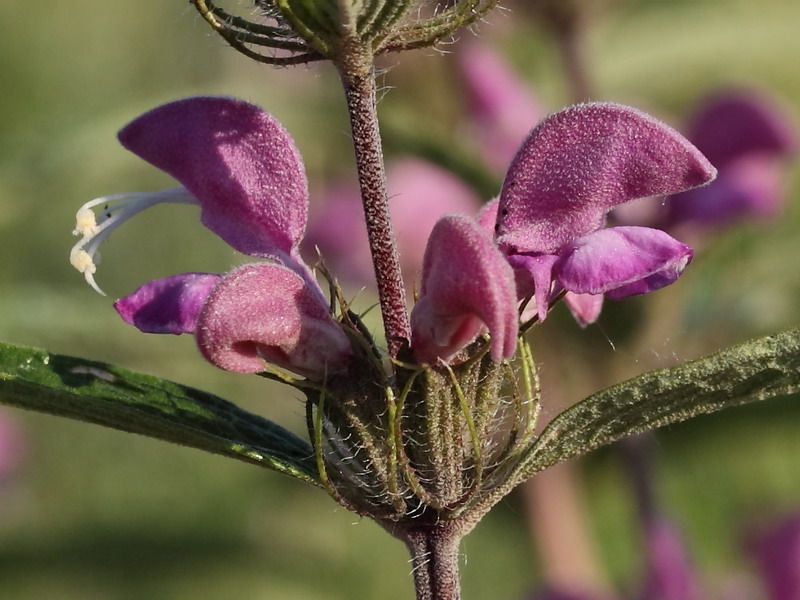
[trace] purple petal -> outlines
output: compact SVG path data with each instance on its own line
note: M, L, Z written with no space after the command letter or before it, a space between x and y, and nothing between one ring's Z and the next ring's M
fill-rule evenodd
M601 312L604 299L604 295L578 294L571 292L567 292L564 296L564 301L581 327L584 327L595 322L598 319Z
M215 97L196 97L165 104L139 117L120 131L119 138L123 146L174 177L197 198L201 206L203 223L238 251L255 256L291 254L302 237L306 226L308 196L306 179L301 157L290 136L274 118L254 105L236 99Z
M536 309L540 322L546 319L553 290L553 269L559 257L551 254L537 255L512 255L507 258L514 271L518 296L521 300L533 293ZM526 309L526 318L533 315Z
M484 205L476 216L476 219L479 224L490 236L494 236L499 206L499 198L495 198Z
M800 514L795 514L761 531L751 539L749 546L758 566L771 600L800 600Z
M698 112L690 129L689 138L707 158L721 170L727 167L728 163L746 154L757 153L775 156L785 156L794 152L796 148L795 127L789 118L769 99L753 91L739 90L720 93L707 100Z
M692 249L676 240L661 230L629 226L604 229L585 236L564 247L559 254L560 258L554 267L556 278L566 290L582 294L606 294L613 299L650 292L665 286L676 280L693 256Z
M487 162L494 167L502 170L513 156L532 126L540 119L543 113L531 93L517 75L512 72L501 57L484 44L477 42L460 44L456 52L464 84L463 90L474 131Z
M518 329L517 300L512 269L486 233L474 219L459 214L443 217L434 227L426 250L423 266L420 297L411 314L412 346L418 361L434 364L438 358L447 360L473 340L485 324L491 336L491 353L493 360L498 361L513 355L516 348Z
M640 597L643 600L701 600L706 597L702 594L679 533L670 523L662 519L658 519L647 528L647 570L644 588Z
M708 186L669 197L666 202L669 227L687 223L703 226L722 226L738 220L750 217L773 217L780 211L783 190L781 182L783 166L779 160L774 157L761 154L752 154L740 158L729 163L716 180Z
M211 293L199 317L196 337L199 348L206 359L222 369L244 373L262 372L266 361L316 381L321 381L326 377L346 370L351 352L348 340L340 326L332 317L318 290L313 289L301 275L281 265L270 263L258 263L240 267L227 274Z
M500 208L497 229L498 243L519 252L555 253L562 245L603 226L606 213L615 206L633 199L650 195L676 193L704 184L713 179L715 170L702 154L677 132L650 116L631 108L614 104L599 103L578 105L549 116L532 131L517 154L507 174L500 197Z
M205 301L211 291L220 281L220 275L204 273L184 273L152 281L143 285L132 294L116 301L114 307L125 322L134 326L146 333L161 333L173 334L194 333L198 316Z

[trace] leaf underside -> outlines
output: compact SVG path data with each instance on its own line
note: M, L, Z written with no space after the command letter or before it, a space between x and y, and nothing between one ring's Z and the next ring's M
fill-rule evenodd
M517 469L517 481L521 481L533 474L557 463L619 440L624 437L727 408L800 391L800 327L774 335L752 340L701 359L673 367L650 372L602 390L556 416L544 430Z
M230 457L277 471L318 485L318 477L310 444L273 422L243 410L235 405L212 394L156 377L138 373L105 363L50 353L40 350L0 344L0 403L97 424L120 430L144 435Z

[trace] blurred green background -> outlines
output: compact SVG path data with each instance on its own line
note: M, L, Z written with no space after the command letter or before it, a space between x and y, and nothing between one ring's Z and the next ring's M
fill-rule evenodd
M352 168L345 115L335 75L327 65L279 70L251 63L224 45L184 1L96 3L87 0L24 2L0 0L0 76L0 257L0 340L117 363L212 391L301 433L303 408L297 394L261 380L219 372L201 360L190 337L143 336L117 319L110 302L147 280L189 270L221 272L244 260L201 227L192 208L161 206L119 230L105 246L97 280L110 297L97 296L67 263L76 208L100 194L172 187L170 179L118 147L114 134L124 123L161 102L195 94L233 94L263 106L287 125L307 163L314 202L315 182ZM321 492L275 474L194 451L77 423L0 408L0 417L13 419L25 434L25 450L15 477L0 484L0 589L2 599L217 599L412 598L413 593L405 549L376 526L339 509ZM800 2L774 0L658 1L622 2L590 31L590 64L602 98L629 103L679 124L700 97L721 85L748 84L766 88L796 110L800 107ZM599 385L584 361L613 361L628 375L796 324L800 315L800 272L794 261L800 253L800 193L796 173L790 174L785 215L775 222L746 224L718 237L697 257L675 298L686 303L688 316L660 345L629 352L613 332L614 312L647 310L644 298L613 307L600 323L582 332L565 318L554 317L542 337L567 336L568 355L558 357L558 368L573 384L565 392L574 401ZM659 434L659 489L666 507L683 528L709 585L744 566L738 555L740 533L751 523L800 507L800 405L788 399L697 420ZM419 132L458 147L459 114L453 60L433 50L387 58L381 113L392 129ZM520 496L512 495L464 541L463 598L518 598L536 581L539 565L526 531ZM637 573L639 558L631 501L617 452L610 448L582 463L591 521L606 568L621 585ZM522 0L480 30L534 88L542 103L554 109L568 102L566 86L550 36L522 12Z

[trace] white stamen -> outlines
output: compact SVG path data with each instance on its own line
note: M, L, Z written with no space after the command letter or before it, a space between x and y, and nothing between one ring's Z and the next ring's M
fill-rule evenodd
M83 237L70 251L70 262L79 272L83 273L87 282L101 295L106 295L93 280L99 258L98 249L101 243L121 224L145 209L160 203L175 203L198 204L197 200L183 187L152 193L136 193L113 195L95 199L81 206L76 213L76 226L72 233ZM92 210L98 206L103 206L99 216Z
M73 235L81 235L85 237L89 237L97 233L97 224L94 212L87 208L82 208L76 213L76 227L73 231Z

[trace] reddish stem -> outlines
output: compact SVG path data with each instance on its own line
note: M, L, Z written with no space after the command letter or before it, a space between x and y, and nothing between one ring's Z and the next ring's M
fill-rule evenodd
M412 557L412 564L417 600L460 600L460 592L458 554L461 537L456 528L445 522L441 525L410 530L405 533L405 541Z
M351 74L342 69L340 73L343 82L350 120L360 187L368 235L376 278L388 349L391 356L395 357L410 338L410 325L406 307L405 290L401 273L395 237L393 232L386 188L386 178L376 104L376 86L374 72L370 69L367 73Z

